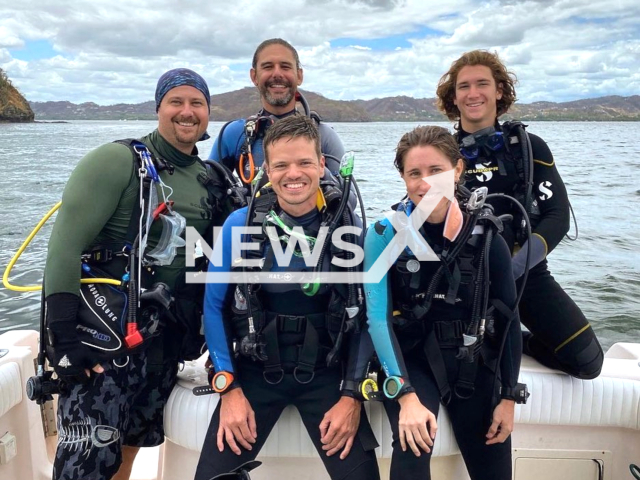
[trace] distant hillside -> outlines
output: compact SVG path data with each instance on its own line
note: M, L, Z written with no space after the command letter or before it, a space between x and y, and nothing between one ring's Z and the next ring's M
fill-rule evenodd
M151 101L138 104L119 104L107 106L101 106L91 102L76 104L66 101L49 101L47 102L29 102L38 120L121 120L126 119L135 120L156 119L155 102Z
M611 96L560 103L546 102L536 102L529 104L516 104L511 113L512 117L524 120L576 120L597 121L628 120L635 121L640 120L640 95L636 95L628 97Z
M328 99L317 93L302 91L313 110L317 111L325 121L334 122L405 121L446 121L446 117L439 112L435 105L435 98L419 99L405 96L389 97L370 100L339 101ZM530 104L516 104L505 118L517 118L525 121L564 120L604 121L609 120L636 121L640 120L640 96L623 97L617 96L608 96L599 98L560 103L546 102L537 102ZM155 119L155 105L153 101L138 104L121 104L106 106L100 106L94 103L73 104L69 102L29 102L38 119L55 120L146 120ZM240 90L211 96L212 113L211 118L217 121L225 121L238 118L243 118L255 113L261 108L257 88L247 87Z
M424 120L439 121L446 121L446 117L437 110L435 98L425 99L416 99L406 96L398 96L394 97L377 98L372 100L356 100L354 102L363 108L370 116L372 121L420 121Z
M10 122L11 123L34 122L34 113L26 100L12 84L4 71L0 68L0 123Z

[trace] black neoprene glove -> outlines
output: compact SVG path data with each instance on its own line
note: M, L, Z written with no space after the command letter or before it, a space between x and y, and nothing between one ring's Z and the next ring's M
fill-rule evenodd
M99 363L94 353L90 348L80 342L76 329L77 323L76 319L79 301L78 296L68 293L58 293L46 297L47 331L52 352L51 364L60 379L70 383L83 383L89 380L86 369L91 369Z

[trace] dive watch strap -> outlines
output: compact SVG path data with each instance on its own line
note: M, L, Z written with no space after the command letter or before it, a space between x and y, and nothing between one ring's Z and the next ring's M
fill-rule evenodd
M206 385L195 387L192 389L192 393L196 396L200 396L207 395L215 393L215 392L211 386L207 385Z
M522 383L518 383L514 388L505 387L501 387L500 395L502 399L511 400L518 404L525 404L530 394L528 390L527 385Z

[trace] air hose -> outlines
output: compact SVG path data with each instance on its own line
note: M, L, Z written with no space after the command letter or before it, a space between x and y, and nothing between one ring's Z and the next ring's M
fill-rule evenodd
M10 273L20 257L30 243L43 226L48 220L60 207L63 202L58 202L45 214L24 241L7 266L4 272L2 280L4 287L10 290L20 292L25 292L38 291L42 289L41 285L20 286L11 284L9 280ZM103 283L118 286L122 285L122 281L106 278L90 278L86 279L81 279L81 283Z

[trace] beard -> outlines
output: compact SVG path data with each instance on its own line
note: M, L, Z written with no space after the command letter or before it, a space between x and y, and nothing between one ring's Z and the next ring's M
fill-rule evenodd
M286 82L278 82L286 85L287 90L284 96L275 97L271 95L268 89L270 85L277 82L269 82L269 83L260 87L259 90L261 95L266 101L270 105L276 107L282 107L287 105L291 102L294 97L294 90L290 83Z
M179 127L174 127L175 135L176 140L180 143L187 144L195 144L199 140L202 135L200 131L200 123L198 119L193 117L187 118L181 117L175 121L179 122L183 122L194 123L196 127L193 131L187 132L181 131Z

